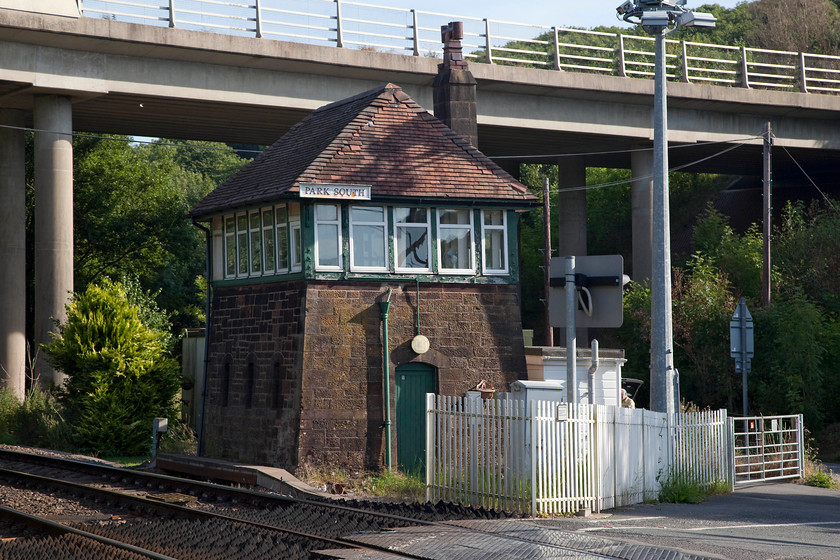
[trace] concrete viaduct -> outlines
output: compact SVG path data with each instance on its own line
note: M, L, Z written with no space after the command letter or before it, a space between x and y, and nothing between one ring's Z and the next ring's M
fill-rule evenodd
M8 386L21 397L24 390L25 339L24 128L35 128L35 344L48 341L54 318L65 319L64 306L73 287L72 131L269 144L312 109L389 81L400 85L421 105L432 108L431 83L437 71L437 59L284 42L87 18L71 13L61 16L4 8L10 0L0 2L0 278L0 364ZM633 277L646 278L650 270L651 151L627 151L652 145L651 116L653 83L649 80L472 63L478 86L479 149L491 156L523 156L522 161L559 163L561 189L585 185L586 166L630 168L633 174ZM723 142L740 147L692 166L687 170L749 175L761 175L761 134L766 122L772 122L776 145L785 147L811 174L830 173L840 168L840 96L679 83L668 85L670 142L691 148L670 151L671 166L678 166L719 153ZM560 254L585 254L585 198L582 190L562 194ZM777 156L774 173L781 176L793 162ZM55 375L40 359L41 379ZM498 160L513 170L517 159Z

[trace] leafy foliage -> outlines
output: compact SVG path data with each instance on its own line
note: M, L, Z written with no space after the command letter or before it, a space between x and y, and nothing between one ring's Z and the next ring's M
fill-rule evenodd
M80 138L75 141L75 216L75 286L83 286L110 277L136 276L142 288L155 292L157 303L174 313L172 319L176 329L199 326L203 318L203 294L196 286L196 279L205 272L205 243L203 233L192 225L186 217L191 206L247 161L232 152L223 150L224 145L204 142L187 142L175 147L159 144L137 145L126 141L126 137L115 136L103 138Z
M59 394L75 437L82 448L105 454L134 455L144 452L149 443L148 434L154 417L172 417L176 410L175 395L179 387L180 375L177 362L167 355L168 331L152 328L144 323L142 317L150 314L131 300L122 285L106 279L100 285L90 284L83 293L76 294L68 308L67 322L59 326L59 334L44 349L52 365L69 376Z

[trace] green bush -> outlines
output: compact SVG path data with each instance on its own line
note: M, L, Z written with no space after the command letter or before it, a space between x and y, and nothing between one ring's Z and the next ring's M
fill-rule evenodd
M175 396L179 388L180 376L177 362L168 356L169 333L158 325L154 328L148 325L148 312L129 297L122 284L104 280L101 285L90 284L85 292L76 294L67 309L67 322L59 326L59 333L44 349L51 364L69 377L58 394L78 445L84 450L113 455L137 455L149 451L151 423L155 417L174 417L176 405Z
M823 470L819 470L814 472L813 472L804 478L803 483L810 486L825 488L838 488L840 485L835 481L830 473Z

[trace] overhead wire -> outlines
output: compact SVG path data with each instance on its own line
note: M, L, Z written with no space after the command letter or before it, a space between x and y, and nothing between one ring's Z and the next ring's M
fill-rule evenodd
M785 146L781 146L785 152L795 164L812 185L819 193L825 201L832 209L836 211L838 210L830 199L819 187L816 183L805 170L800 164L787 149Z

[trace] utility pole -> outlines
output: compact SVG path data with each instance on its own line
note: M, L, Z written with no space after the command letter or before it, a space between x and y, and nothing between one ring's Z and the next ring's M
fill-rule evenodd
M665 39L666 27L656 28L655 43L655 61L653 127L654 136L653 171L653 213L652 220L653 266L651 282L651 370L650 403L652 411L674 413L674 403L679 397L674 395L674 360L672 324L671 266L668 169L666 43Z
M681 27L714 27L716 20L712 14L692 11L683 7L685 0L678 0L674 3L663 0L625 0L616 10L623 20L641 26L643 30L655 36L654 51L654 94L653 121L654 148L653 157L652 245L651 306L651 342L650 405L654 412L677 413L679 400L677 371L674 367L674 355L672 313L668 168L666 40L664 35Z
M771 246L772 206L771 196L772 178L772 171L771 150L773 142L771 123L767 122L765 127L763 147L763 253L762 286L761 298L763 307L769 306L771 299Z
M551 255L552 254L550 229L551 225L550 219L549 188L549 178L543 177L543 204L544 236L544 279L545 313L544 321L545 335L544 345L549 347L554 346L553 337L553 328L550 323L549 314L550 281L551 279L550 269Z

